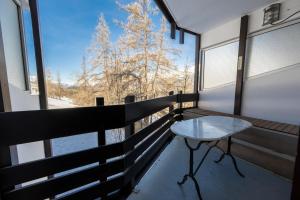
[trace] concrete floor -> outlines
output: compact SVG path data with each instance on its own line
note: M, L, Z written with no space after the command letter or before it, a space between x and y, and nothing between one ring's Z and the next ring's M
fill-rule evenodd
M202 196L204 200L286 200L290 199L291 183L285 179L252 164L237 158L238 165L241 171L245 174L245 178L238 176L229 157L227 157L219 164L212 162L220 156L220 151L215 148L209 155L197 174L197 179L199 183ZM181 179L188 169L188 162L189 154L182 138L176 137L170 144L169 144L142 179L133 192L128 198L128 200L193 200L198 199L197 194L192 181L189 178L183 186L178 186L176 182ZM196 165L208 146L203 146L195 155Z

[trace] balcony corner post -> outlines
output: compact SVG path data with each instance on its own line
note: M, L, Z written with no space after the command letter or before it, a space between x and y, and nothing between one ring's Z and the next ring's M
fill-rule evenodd
M132 135L134 134L135 130L135 128L134 123L131 124L125 127L125 139L126 139ZM135 96L133 95L129 95L125 97L125 104L130 103L136 102L135 101Z
M169 108L169 113L172 113L174 109L174 105L171 105ZM174 91L170 91L169 93L169 97L170 96L174 95Z
M183 118L183 114L182 116L183 112L183 108L182 95L183 94L182 90L181 91L180 90L178 94L177 98L178 96L179 110L179 119L182 120Z

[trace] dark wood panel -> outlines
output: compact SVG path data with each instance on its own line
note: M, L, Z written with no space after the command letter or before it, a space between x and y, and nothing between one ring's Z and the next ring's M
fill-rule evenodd
M128 125L128 126L125 127L125 138L128 138L135 133L135 124L133 121L133 123ZM130 95L125 97L125 102L126 104L130 103L134 103L135 101L135 97L134 95Z
M105 181L105 176L110 176L116 173L123 172L128 163L133 164L138 157L138 165L135 172L131 171L132 175L141 174L157 154L172 135L168 130L174 119L174 111L164 116L140 131L123 142L110 145L106 145L82 151L59 156L52 157L30 162L7 167L0 169L0 181L1 189L36 179L44 177L85 165L93 163L99 163L99 161L122 155L129 152L124 159L119 160L81 170L76 172L58 177L54 177L35 184L11 190L5 192L5 199L18 199L25 196L31 199L41 199L55 196L55 195L95 181L102 180L101 182L83 189L78 190L60 199L93 199L100 196L109 197L108 193L121 189L125 183L122 176ZM173 95L150 100L122 105L64 109L0 113L0 132L3 133L0 144L4 146L48 139L108 129L119 128L123 127L166 108L170 108L177 102L186 102L198 99L198 95L192 94L183 94L178 99L178 95ZM15 122L18 122L18 126L14 126ZM130 180L134 180L133 176Z
M123 147L122 143L116 143L91 149L73 153L48 158L21 164L13 166L0 169L0 180L1 186L14 185L39 178L57 173L78 167L93 163L99 161L99 158L106 158L106 159L118 156L123 154Z
M186 28L178 27L173 17L165 4L163 0L154 0L158 7L164 15L168 21L168 22L172 24L173 22L175 25L176 29L180 30L181 28L184 32L194 35L198 35L198 33L196 33L190 30L184 29ZM171 30L171 38L174 39L175 39L175 35L174 37Z
M161 126L166 122L169 120L173 118L173 114L171 113L168 114L162 117L146 127L136 133L130 137L124 142L124 147L126 152L127 151L133 149L135 145L136 145L143 140L154 131Z
M200 115L213 115L228 116L240 118L246 120L250 122L256 127L275 131L282 132L289 134L295 135L299 135L298 130L299 132L299 127L295 125L290 124L282 123L266 120L254 118L243 116L232 115L232 114L218 112L200 109L196 109L195 108L187 110L187 112L191 112ZM275 125L279 125L275 127Z
M199 99L199 95L194 93L190 93L188 94L181 94L183 95L178 94L178 98L177 100L178 104L180 102L187 102L198 101Z
M47 90L45 80L44 64L43 60L41 40L41 39L38 10L38 4L37 0L30 0L29 3L31 17L32 23L32 27L34 46L35 56L37 75L38 87L39 91L39 95L40 105L41 109L46 109L48 108L47 95Z
M201 59L200 53L201 47L201 36L200 34L195 36L195 61L194 78L194 86L193 91L194 93L199 95L199 91L201 90L201 85L202 79L201 75L202 71L201 66L202 68ZM198 99L194 104L195 107L198 107Z
M236 84L235 93L234 110L234 114L236 115L240 115L241 113L242 100L243 90L244 73L245 69L245 64L246 46L247 42L248 24L248 16L246 15L241 18L240 29L239 42L239 46L237 67Z
M161 11L164 15L168 21L170 23L175 22L175 21L173 17L170 13L167 7L163 1L164 0L154 0L156 4Z
M120 191L116 191L118 192L114 192L110 194L106 197L105 196L105 200L119 200L123 198L124 199Z
M278 128L279 131L284 131L286 127L290 126L287 124L281 124Z
M101 178L114 175L123 171L124 169L124 163L123 159L119 160L116 160L106 164L99 166L95 166L65 175L60 176L56 177L31 185L19 188L8 192L4 194L4 198L8 200L11 199L22 199L24 196L28 199L45 199L70 190L99 180L99 176Z
M117 106L94 107L59 109L49 110L27 111L18 112L0 113L0 128L1 136L0 145L11 145L24 143L67 136L83 133L93 132L104 126L105 129L119 128L124 126L125 118L125 112L124 105L115 105Z
M180 32L179 42L180 44L184 44L184 33L185 33L183 29L178 30L180 31L179 34Z
M118 176L107 181L100 183L98 183L87 188L82 189L74 192L68 195L61 197L57 198L57 200L72 200L76 199L81 200L93 200L99 197L106 196L106 194L117 190L123 185L124 177L122 176Z
M133 177L137 176L150 161L154 158L156 154L160 152L160 151L167 142L168 140L172 135L170 131L167 132L167 133L162 136L162 138L161 138L147 150L148 151L144 153L141 159L137 159L139 160L126 172L125 177L124 183L128 183L132 178Z
M291 196L291 200L299 200L300 198L300 138L298 138L298 142L297 153L295 164L294 171L293 183ZM300 132L300 130L298 131ZM300 135L300 133L298 134Z
M162 135L165 131L167 131L173 122L174 121L170 121L167 123L155 132L140 144L132 151L126 156L125 161L127 163L134 163L134 159L135 160L145 151Z
M161 110L170 106L171 106L175 103L177 99L177 95L171 95L173 96L168 96L139 102L131 103L125 105L126 120L126 124L130 124L134 122L144 118Z

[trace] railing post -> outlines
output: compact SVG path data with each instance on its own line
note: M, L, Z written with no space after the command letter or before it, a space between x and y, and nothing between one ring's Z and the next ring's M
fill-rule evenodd
M127 184L123 186L122 190L121 190L123 195L122 198L123 199L131 193L134 187L135 182L135 178L134 177L130 177L132 178L130 182ZM125 146L126 144L126 139L130 137L130 136L134 134L135 130L135 124L133 123L125 127ZM130 103L136 102L135 101L135 96L133 95L129 95L125 97L125 104ZM127 161L126 160L124 165L126 169L132 165L134 163L130 163ZM128 149L127 147L124 149L127 149L127 152L125 152L126 154L130 153L130 149Z
M172 104L169 108L169 113L173 112L174 108L174 106ZM169 93L169 97L170 96L174 95L174 91L170 91Z
M297 154L294 169L294 173L293 180L291 196L291 200L296 200L300 198L300 193L299 189L300 185L300 139L298 136L298 139ZM299 136L300 134L300 126L299 128Z
M99 146L107 144L106 143L105 131L103 127L103 130L99 130L98 133L98 144ZM102 97L96 97L96 106L104 106L104 98Z
M183 92L181 91L180 90L178 94L179 106L179 110L180 120L184 119L183 118L183 114L182 116L183 111L183 107L182 96Z
M106 145L106 135L105 130L104 128L100 128L98 131L97 136L98 142L98 146L101 146ZM96 106L104 106L104 98L102 97L96 97ZM99 159L99 165L104 164L106 163L106 159L100 158ZM107 181L107 177L103 177L99 179L101 180L99 181L104 182L102 181Z
M132 135L134 134L135 130L135 128L134 123L131 124L125 127L125 139L126 139ZM131 103L135 102L135 96L133 95L129 95L125 97L125 103Z
M199 91L201 90L201 75L202 71L201 69L202 65L201 62L202 62L200 53L201 47L201 34L199 34L195 36L195 62L194 79L194 88L193 92L199 95ZM193 104L194 107L198 107L198 101L193 102Z

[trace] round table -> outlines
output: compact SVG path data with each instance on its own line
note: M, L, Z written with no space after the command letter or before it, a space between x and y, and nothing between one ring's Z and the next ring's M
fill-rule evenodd
M175 123L171 126L171 131L175 134L184 138L185 143L188 148L190 153L189 166L189 172L185 175L184 175L182 180L177 183L180 185L184 184L188 177L192 179L195 185L199 199L202 199L199 186L195 176L197 172L212 148L217 147L217 145L221 139L229 138L228 139L227 151L225 152L221 149L219 149L223 152L219 159L214 162L218 163L222 161L225 155L231 157L232 161L237 172L241 177L245 177L238 168L235 158L231 155L231 136L242 131L251 127L252 125L251 123L244 120L238 118L219 116L206 116L188 120L179 121ZM209 143L214 141L214 144L209 147L198 165L194 171L193 165L194 161L194 157L193 155L194 151L198 150L203 143ZM195 140L199 142L196 147L191 147L186 139Z

